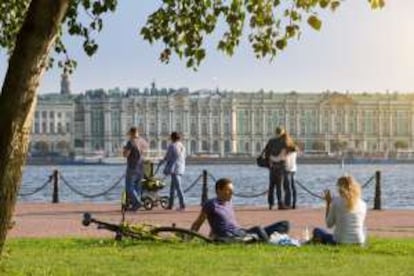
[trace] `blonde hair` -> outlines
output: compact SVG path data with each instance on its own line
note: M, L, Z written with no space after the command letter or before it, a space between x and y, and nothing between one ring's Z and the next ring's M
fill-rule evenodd
M285 142L286 147L288 152L296 151L297 149L297 147L292 137L286 132L284 132L281 136L282 138Z
M351 176L342 176L337 180L338 189L340 196L345 199L348 210L351 211L355 208L361 196L361 190L360 186L356 180Z

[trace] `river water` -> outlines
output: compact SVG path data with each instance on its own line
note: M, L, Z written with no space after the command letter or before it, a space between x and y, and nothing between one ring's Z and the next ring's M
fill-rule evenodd
M377 170L381 171L382 208L414 209L414 166L409 164L353 165L342 166L337 165L299 165L296 179L314 193L321 194L324 189L330 189L336 192L335 183L337 178L344 174L351 174L362 184L366 183L374 174ZM123 174L125 169L123 165L76 165L71 166L25 166L20 194L30 193L44 184L54 169L58 169L68 184L85 195L93 195L106 190L113 185ZM268 170L252 165L188 165L183 180L183 189L189 187L201 174L203 170L207 170L212 177L208 178L209 188L209 197L214 197L214 185L213 178L227 177L232 179L235 187L235 192L244 195L258 194L266 190L268 185ZM105 195L91 198L85 197L74 192L61 180L59 184L59 197L61 202L119 202L125 180L121 180L120 184ZM298 194L297 206L309 206L316 207L325 205L322 200L310 194L300 187L296 185ZM50 202L52 197L52 188L50 184L43 189L31 196L19 196L19 202ZM201 180L185 194L187 204L191 205L200 204L202 182ZM266 194L255 198L243 197L234 197L233 203L237 205L267 205ZM371 181L363 191L363 198L367 201L369 206L373 207L374 191L375 182ZM166 178L166 188L159 190L159 194L168 194L170 178Z

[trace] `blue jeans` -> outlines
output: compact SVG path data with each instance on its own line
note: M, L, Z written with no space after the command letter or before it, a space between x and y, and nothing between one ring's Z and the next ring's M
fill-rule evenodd
M239 241L245 237L252 234L257 235L258 240L256 238L252 241L258 242L256 241L265 242L269 241L271 235L275 232L277 232L281 234L285 234L289 232L290 225L288 221L280 221L264 227L260 226L254 226L250 228L246 229L242 228L237 229L231 236L225 237L216 237L217 241L228 242L234 242ZM251 243L251 240L246 241Z
M324 230L320 228L315 228L313 231L313 241L318 242L323 244L332 245L336 245L337 243L334 239L333 235Z
M170 196L169 199L169 206L170 210L173 206L174 204L175 190L177 193L177 195L179 200L180 208L185 208L184 198L182 189L181 184L182 175L178 174L171 174Z
M133 208L139 208L141 204L141 192L142 194L141 187L141 179L142 177L140 173L134 172L127 172L125 178L125 187L127 199L132 207Z
M285 205L294 208L296 208L296 190L294 176L295 172L284 171L284 175L283 186L285 193L284 201Z
M289 231L290 226L288 221L280 221L264 227L259 226L255 226L246 230L247 234L257 234L257 235L261 241L267 241L269 240L271 235L275 232L277 232L281 234L288 233Z
M280 163L273 163L271 168L270 169L269 180L269 184L268 199L269 209L273 208L274 202L274 191L276 187L276 193L278 206L280 207L284 205L282 199L282 187L284 180L284 172L283 163L279 162Z

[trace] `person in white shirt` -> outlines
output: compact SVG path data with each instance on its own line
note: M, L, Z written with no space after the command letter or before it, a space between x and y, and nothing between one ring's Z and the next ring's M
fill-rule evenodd
M284 161L284 175L283 179L284 201L284 205L288 208L296 209L296 190L294 176L297 169L296 161L297 157L297 147L292 139L288 133L285 133L282 138L285 142L286 148L284 148L281 154L281 157Z
M282 165L282 184L284 197L283 200L283 209L296 209L296 191L295 184L294 175L297 169L296 161L297 157L297 151L298 149L290 135L286 131L280 137L284 147L277 156L272 159L276 162L280 162Z
M335 227L333 234L331 234L320 228L315 228L313 231L313 242L319 242L323 244L364 244L366 239L365 226L365 221L367 210L367 205L361 198L361 187L352 176L343 176L338 179L337 184L340 197L333 197L328 189L324 193L324 198L326 202L326 216L325 220L328 228Z

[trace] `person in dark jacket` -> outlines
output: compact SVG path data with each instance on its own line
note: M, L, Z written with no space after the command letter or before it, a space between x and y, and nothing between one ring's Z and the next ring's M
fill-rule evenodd
M143 176L143 157L144 153L148 148L148 143L140 136L136 127L131 127L128 133L129 139L123 149L123 155L127 160L127 165L125 179L125 186L126 194L127 198L131 205L130 210L136 211L141 205L141 180Z
M269 209L273 208L275 202L274 197L274 191L276 187L276 192L278 207L278 209L288 209L285 205L282 200L282 187L284 179L284 169L285 165L284 163L284 159L280 157L282 150L286 148L286 144L284 139L282 137L285 132L283 128L277 127L275 131L275 137L270 139L266 145L264 151L265 158L269 161L269 180L268 201Z

